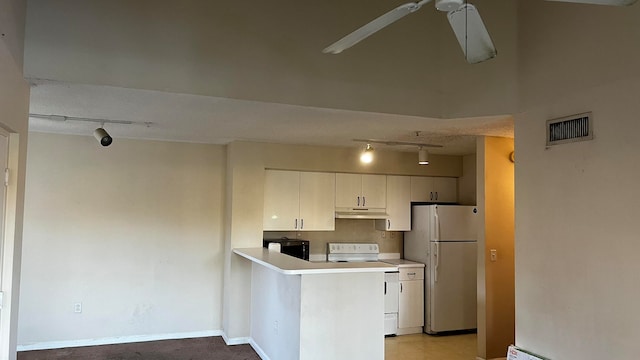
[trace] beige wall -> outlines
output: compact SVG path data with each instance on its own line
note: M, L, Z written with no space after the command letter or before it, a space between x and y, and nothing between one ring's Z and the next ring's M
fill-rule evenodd
M71 346L77 340L106 339L125 341L133 336L144 335L156 336L204 333L221 329L222 288L224 256L223 230L225 151L223 146L119 139L108 148L100 147L93 137L31 133L28 151L22 278L20 306L19 344L24 345L57 342ZM74 304L82 302L82 314L73 313Z
M0 272L2 277L0 290L3 294L2 311L0 315L0 358L14 360L16 356L18 317L18 304L20 285L20 278L25 171L27 136L27 118L29 103L29 87L22 75L22 52L24 40L24 18L26 5L23 1L9 0L1 0L0 5L0 30L3 34L0 39L0 125L9 135L9 154L8 165L10 172L5 209L3 246L0 252L2 259Z
M463 175L458 178L458 202L463 205L477 205L477 178L477 155L475 154L469 155L463 156Z
M515 315L514 282L514 167L508 156L514 149L514 140L506 138L487 137L478 141L478 168L479 208L483 211L478 244L478 356L485 359L502 358L506 353L506 348L514 342ZM496 250L497 258L495 262L490 259L490 250Z
M520 71L523 111L516 121L516 344L552 359L635 359L640 351L637 300L640 296L636 275L640 270L638 259L640 225L637 220L635 200L640 198L637 182L640 172L637 164L640 145L636 136L640 130L639 113L640 74L637 65L640 60L640 30L637 25L640 18L640 6L615 8L543 2L521 2L520 53ZM545 120L592 110L594 118L594 140L545 148Z

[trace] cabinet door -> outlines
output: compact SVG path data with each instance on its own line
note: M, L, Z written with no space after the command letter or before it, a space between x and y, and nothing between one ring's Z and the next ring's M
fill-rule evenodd
M386 208L386 197L387 199L386 190L386 175L362 175L362 196L363 200L361 206L368 208Z
M358 174L345 174L339 173L335 175L336 177L336 189L335 206L338 208L353 208L360 207L362 204L361 194L362 186L362 175Z
M329 173L300 172L300 202L299 229L306 231L335 231L335 174Z
M387 199L386 210L389 218L385 220L376 220L376 229L380 230L395 231L411 231L411 198L410 177L406 176L387 176Z
M435 192L435 202L442 203L453 203L457 202L457 178L438 177L433 179L433 188Z
M299 198L300 176L299 172L291 171L265 170L265 176L263 226L263 230L268 231L274 231L297 230L299 211Z
M398 328L405 328L420 327L424 325L424 284L423 280L411 280L409 281L400 281L399 305L398 318Z
M411 176L411 202L433 202L434 192L434 179L430 177Z

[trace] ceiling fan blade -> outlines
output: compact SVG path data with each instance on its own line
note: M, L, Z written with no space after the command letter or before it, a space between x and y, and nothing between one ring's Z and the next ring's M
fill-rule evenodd
M449 22L461 47L467 61L472 64L478 63L492 58L496 56L497 52L489 34L476 8L471 4L464 4L458 9L448 13Z
M353 46L371 35L405 16L418 10L425 4L432 0L424 0L416 3L411 2L401 5L377 18L344 37L333 44L324 49L322 53L338 54L347 49Z
M591 4L600 5L621 6L628 6L633 4L638 0L550 0L548 1L569 2L574 3Z

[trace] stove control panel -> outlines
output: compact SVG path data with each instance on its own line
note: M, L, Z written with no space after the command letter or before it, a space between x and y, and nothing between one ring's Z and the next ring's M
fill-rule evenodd
M328 243L327 246L328 246L327 253L330 254L379 254L379 249L378 244L372 243Z

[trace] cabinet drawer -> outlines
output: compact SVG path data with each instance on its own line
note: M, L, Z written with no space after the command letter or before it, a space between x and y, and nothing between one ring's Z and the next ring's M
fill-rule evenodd
M401 281L412 280L420 280L424 279L424 268L420 267L415 267L411 268L400 268L399 271L399 280Z

